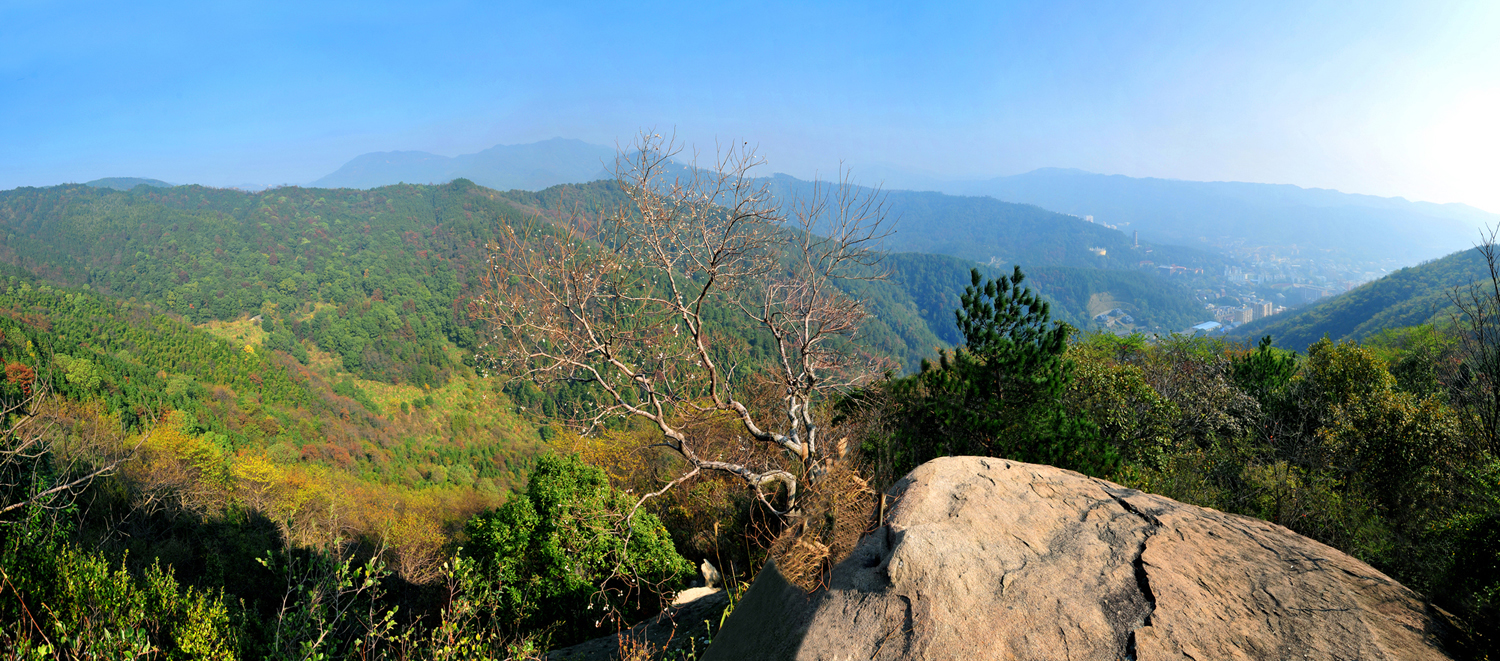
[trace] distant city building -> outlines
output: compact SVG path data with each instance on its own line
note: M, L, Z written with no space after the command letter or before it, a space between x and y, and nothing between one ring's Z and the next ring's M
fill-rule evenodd
M1187 267L1178 265L1162 265L1157 267L1159 273L1166 276L1184 275L1191 273L1200 275L1204 272L1202 268Z

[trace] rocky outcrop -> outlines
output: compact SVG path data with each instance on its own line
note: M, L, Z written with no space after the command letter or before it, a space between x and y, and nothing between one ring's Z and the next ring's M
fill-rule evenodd
M809 595L788 584L772 567L762 572L715 639L705 659L1443 659L1438 626L1419 596L1372 568L1332 548L1263 521L1184 504L1057 468L987 458L953 457L925 463L888 491L894 501L881 525L832 571L828 588Z
M548 661L613 661L622 658L621 650L648 650L650 658L663 658L675 654L689 657L704 648L710 631L709 622L718 623L728 602L728 597L721 588L700 587L688 590L658 615L623 632L594 639L569 647L550 651L546 657Z
M614 661L623 657L646 656L653 658L667 658L675 655L693 657L706 645L711 631L710 624L719 622L729 601L728 596L721 587L722 575L706 558L699 566L700 578L694 581L694 586L677 593L669 606L656 616L625 631L597 638L565 648L549 651L547 661Z

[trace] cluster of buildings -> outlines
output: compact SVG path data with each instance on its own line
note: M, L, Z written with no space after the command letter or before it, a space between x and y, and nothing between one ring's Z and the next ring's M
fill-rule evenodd
M1222 248L1239 262L1225 266L1223 284L1217 288L1198 292L1200 300L1222 302L1227 296L1234 305L1205 305L1221 331L1293 308L1303 307L1342 293L1385 274L1390 265L1356 261L1327 250L1303 250L1294 245L1278 247L1236 245Z
M1095 221L1094 216L1088 215L1080 217L1073 214L1066 214L1076 218L1080 218L1086 222L1098 224L1109 229L1118 229L1118 225L1109 224Z
M1253 300L1238 306L1220 306L1208 303L1205 307L1212 315L1214 320L1203 322L1181 332L1185 334L1209 334L1226 332L1240 325L1282 312L1287 308L1266 300Z
M1247 302L1240 306L1217 306L1210 304L1205 306L1211 311L1215 321L1226 326L1235 326L1273 315L1287 309L1270 301L1261 301Z
M1348 290L1331 287L1302 284L1291 284L1287 285L1275 284L1270 286L1279 290L1279 294L1285 297L1288 306L1299 306L1314 302L1322 298Z
M1292 246L1280 249L1290 254L1285 257L1267 247L1241 247L1228 253L1240 259L1241 264L1226 266L1224 275L1226 283L1258 287L1270 286L1287 287L1303 287L1316 289L1318 295L1308 298L1304 292L1292 292L1303 299L1290 305L1306 303L1326 295L1341 293L1366 282L1382 277L1393 264L1356 261L1319 251L1306 254Z
M1202 268L1189 267L1176 265L1157 265L1156 268L1159 274L1167 277L1176 276L1183 276L1191 274L1196 275L1202 275L1204 271ZM1145 266L1151 265L1151 262L1143 261L1140 265Z

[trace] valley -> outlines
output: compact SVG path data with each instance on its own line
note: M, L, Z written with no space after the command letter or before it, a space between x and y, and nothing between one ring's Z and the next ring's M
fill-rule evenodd
M1062 3L424 3L380 0L356 3L0 3L0 661L785 661L822 659L1500 659L1500 159L1500 2Z
M0 360L8 366L1 396L22 402L29 388L48 388L55 399L38 413L64 430L56 452L76 463L122 462L101 488L81 492L90 512L67 540L88 540L98 557L168 561L185 591L216 589L245 600L244 622L273 622L277 579L297 583L271 562L231 576L222 568L319 553L381 562L383 603L410 609L414 622L454 616L434 601L445 580L466 599L488 600L480 578L501 568L454 569L472 545L506 558L485 525L514 515L521 502L547 502L537 472L584 470L616 500L669 485L682 461L639 449L656 428L625 416L582 425L607 399L596 383L566 379L538 383L496 358L509 337L481 315L481 296L495 296L494 246L517 227L538 243L633 202L618 183L603 180L501 192L462 178L440 184L396 184L365 189L280 187L254 192L128 179L0 192ZM1335 426L1320 401L1367 401L1337 389L1326 361L1354 361L1378 384L1381 410L1399 419L1400 438L1423 442L1418 415L1440 416L1448 439L1459 429L1434 370L1455 345L1438 337L1448 289L1485 276L1471 249L1353 286L1365 263L1325 250L1151 244L1096 220L988 198L893 190L882 198L897 230L883 240L878 279L829 280L839 295L859 300L872 314L855 335L836 339L832 350L882 367L883 375L829 402L842 434L856 438L864 479L888 485L922 459L954 453L1000 455L1050 463L1219 509L1267 518L1430 583L1451 580L1448 566L1403 567L1393 550L1366 550L1344 530L1362 514L1312 500L1289 511L1252 495L1279 488L1313 500L1326 491L1417 517L1296 461ZM667 494L642 520L674 535L672 557L706 558L730 544L737 582L790 548L838 545L842 529L757 528L758 505L729 478L717 476ZM738 320L732 300L711 298L702 313L714 322L714 357L733 367L727 381L763 406L778 344L761 327ZM1009 281L1038 298L1010 299L1015 351L1054 351L1049 357L976 356L954 313L986 314L970 282ZM574 617L566 629L508 628L475 620L463 626L557 644L577 642L592 629ZM744 456L722 419L686 417L716 455ZM978 374L1006 360L1029 361L1036 373L999 381L1017 397L981 394L996 381ZM1293 419L1317 421L1289 449L1254 430ZM808 199L808 183L780 175L761 180L781 199ZM1471 510L1446 500L1420 525L1448 525ZM1422 543L1484 548L1481 542L1425 531ZM1224 324L1203 338L1181 333L1210 319ZM1355 461L1359 479L1395 479ZM620 603L614 613L636 619L645 606ZM1407 519L1379 519L1368 525L1413 526ZM1269 333L1276 343L1251 351L1251 342ZM1237 466L1228 476L1198 461ZM1289 381L1293 370L1319 382ZM1369 345L1317 342L1322 336ZM725 524L706 531L703 516Z
M1054 168L986 180L940 180L876 168L885 177L889 208L901 227L887 242L887 250L949 255L1001 270L1058 266L1111 271L1153 271L1187 288L1203 312L1153 321L1151 312L1128 310L1145 322L1129 326L1109 325L1115 331L1174 332L1210 320L1229 328L1267 317L1266 311L1294 310L1342 293L1404 267L1471 246L1480 227L1500 223L1500 217L1462 204L1440 205L1282 185L1133 178ZM487 173L510 171L554 172L552 182L581 184L600 175L615 158L612 150L560 139L525 145L502 145L481 154L408 162L375 154L363 155L320 182L362 187L469 177L480 183L519 187L520 180ZM789 199L810 194L810 182L779 173L768 179L776 193ZM1095 315L1076 307L1065 312L1070 323L1087 330ZM1226 297L1240 302L1229 306L1214 303Z

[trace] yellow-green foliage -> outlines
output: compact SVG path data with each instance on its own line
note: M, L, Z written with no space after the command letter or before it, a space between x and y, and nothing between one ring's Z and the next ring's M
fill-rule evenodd
M113 566L103 558L68 545L58 545L46 553L8 553L2 570L11 589L0 596L0 606L10 624L0 635L0 647L11 646L20 658L45 659L100 659L181 658L227 660L236 658L236 632L221 596L179 585L171 569L153 563L140 578L132 575L123 565Z

